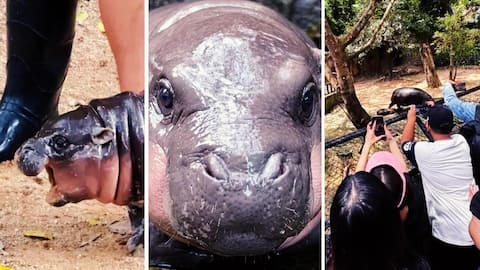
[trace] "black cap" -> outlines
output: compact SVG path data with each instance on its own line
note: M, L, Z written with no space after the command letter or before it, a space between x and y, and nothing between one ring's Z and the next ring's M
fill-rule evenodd
M446 134L450 133L454 126L453 119L453 115L452 111L443 105L435 105L428 110L427 116L427 120L430 127L435 131L442 134Z

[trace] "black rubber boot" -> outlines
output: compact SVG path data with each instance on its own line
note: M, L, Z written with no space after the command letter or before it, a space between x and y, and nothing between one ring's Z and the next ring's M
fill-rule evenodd
M8 56L6 85L4 93L0 103L0 161L12 159L17 148L27 139L35 134L48 117L57 114L57 108L61 87L65 78L69 61L73 41L77 0L44 0L40 1L24 0L7 0L7 35L8 39L7 56Z

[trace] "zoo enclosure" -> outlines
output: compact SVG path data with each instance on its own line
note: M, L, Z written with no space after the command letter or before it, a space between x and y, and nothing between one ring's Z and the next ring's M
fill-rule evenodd
M354 171L359 157L366 129L362 128L339 137L329 140L325 142L325 232L326 246L325 244L327 266L331 255L329 242L330 230L329 221L330 207L334 195L344 176L346 168L350 168L350 172ZM385 116L385 122L392 133L393 137L399 142L400 136L405 125L407 111L402 112L394 115ZM417 124L420 128L415 128L415 140L425 140L429 139L421 115L417 119ZM470 94L480 90L480 86L476 86L462 93L457 95L467 101L480 102L480 96ZM373 145L374 151L376 151L388 149L388 145L383 142ZM458 132L462 123L459 119L455 118L455 127L453 132ZM436 100L436 104L443 104L443 99ZM325 89L327 93L329 89Z

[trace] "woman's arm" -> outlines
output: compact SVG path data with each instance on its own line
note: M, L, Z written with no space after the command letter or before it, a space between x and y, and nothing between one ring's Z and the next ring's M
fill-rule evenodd
M387 126L385 124L385 127L386 139L389 145L390 151L398 160L401 164L405 172L407 171L407 165L405 161L404 157L397 143Z
M372 124L367 125L366 129L366 133L364 143L357 165L355 172L361 171L365 171L366 163L367 165L369 151L372 145L376 143L378 141L385 137L385 135L379 136L375 136L374 132L376 124L375 122Z

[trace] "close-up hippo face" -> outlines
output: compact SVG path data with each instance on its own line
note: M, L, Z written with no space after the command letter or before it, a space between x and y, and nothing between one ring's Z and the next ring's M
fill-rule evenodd
M149 86L150 148L150 220L173 237L221 255L250 255L263 254L291 244L315 226L320 226L320 139L321 135L320 102L320 55L300 32L273 11L253 3L236 1L232 2L206 2L202 5L193 5L175 16L168 17L168 10L150 14L150 82Z
M16 159L21 170L27 175L33 176L39 174L45 167L52 187L47 195L47 202L55 206L61 206L70 202L77 202L88 199L97 199L102 202L112 202L123 199L116 196L116 191L118 168L118 159L112 139L114 139L114 130L104 127L103 122L95 110L89 106L80 106L79 108L46 122L36 136L25 142L16 154Z

